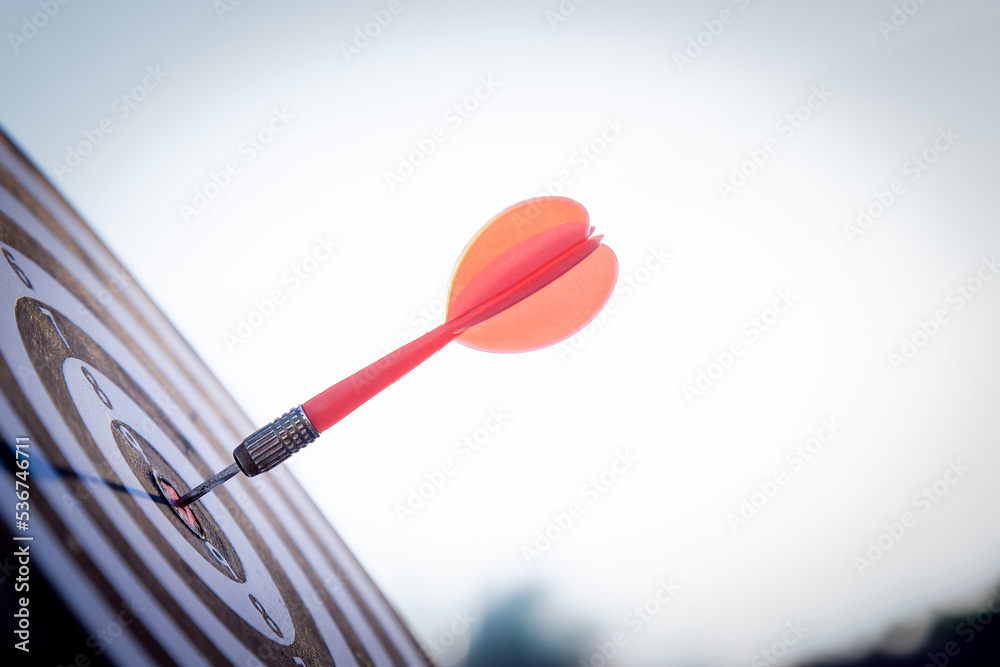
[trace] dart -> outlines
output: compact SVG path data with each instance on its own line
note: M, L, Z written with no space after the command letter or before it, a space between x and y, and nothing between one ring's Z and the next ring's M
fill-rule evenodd
M618 264L615 254L593 230L585 207L565 197L539 197L515 204L488 221L465 247L454 269L449 287L444 323L344 379L249 435L233 450L234 463L171 502L175 507L184 508L241 472L249 478L271 470L453 340L477 350L509 353L537 350L562 341L586 326L602 309L610 297L617 280Z

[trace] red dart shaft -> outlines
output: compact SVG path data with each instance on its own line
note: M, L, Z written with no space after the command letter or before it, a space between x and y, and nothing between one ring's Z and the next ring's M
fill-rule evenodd
M447 322L406 344L330 387L302 405L303 410L316 430L321 433L348 415L361 405L424 361L458 335Z
M551 282L575 266L600 245L602 237L596 236L585 240L573 246L483 302L450 319L443 324L401 347L334 385L303 404L302 409L316 430L321 433L348 415L361 405L424 361L465 330L507 309Z

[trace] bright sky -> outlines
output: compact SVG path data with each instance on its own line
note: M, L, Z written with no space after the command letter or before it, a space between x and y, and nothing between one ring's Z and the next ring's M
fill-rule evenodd
M747 664L794 627L806 628L784 657L788 663L877 641L894 623L921 624L937 612L976 606L1000 575L997 502L1000 291L996 175L998 11L988 0L943 3L891 2L533 2L282 2L71 3L11 1L0 7L0 122L101 235L257 423L263 423L437 323L454 260L477 229L502 208L533 195L561 193L581 201L621 262L621 283L607 312L568 345L521 355L492 355L451 345L333 429L289 464L386 593L425 641L442 637L457 612L476 617L514 591L539 588L541 626L554 633L590 628L585 653L621 630L620 664ZM447 665L463 658L467 635L436 657Z

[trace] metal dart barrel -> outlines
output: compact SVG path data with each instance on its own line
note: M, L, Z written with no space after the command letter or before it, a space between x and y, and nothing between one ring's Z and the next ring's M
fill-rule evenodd
M319 434L308 418L300 405L282 415L272 422L259 429L244 439L242 443L234 449L233 455L241 471L250 478L270 470L284 462L293 454L318 438Z
M182 496L173 504L177 507L184 507L202 497L240 472L244 473L247 477L252 477L268 471L281 464L293 454L318 438L319 434L311 423L300 405L287 412L249 435L232 451L236 462L224 470L214 475Z

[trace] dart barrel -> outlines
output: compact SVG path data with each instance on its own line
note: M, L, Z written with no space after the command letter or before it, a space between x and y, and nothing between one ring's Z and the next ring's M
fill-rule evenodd
M233 455L237 464L246 476L252 477L268 471L281 464L295 453L319 437L319 433L313 426L300 405L282 415L270 423L262 427L243 440L241 444L234 449Z

